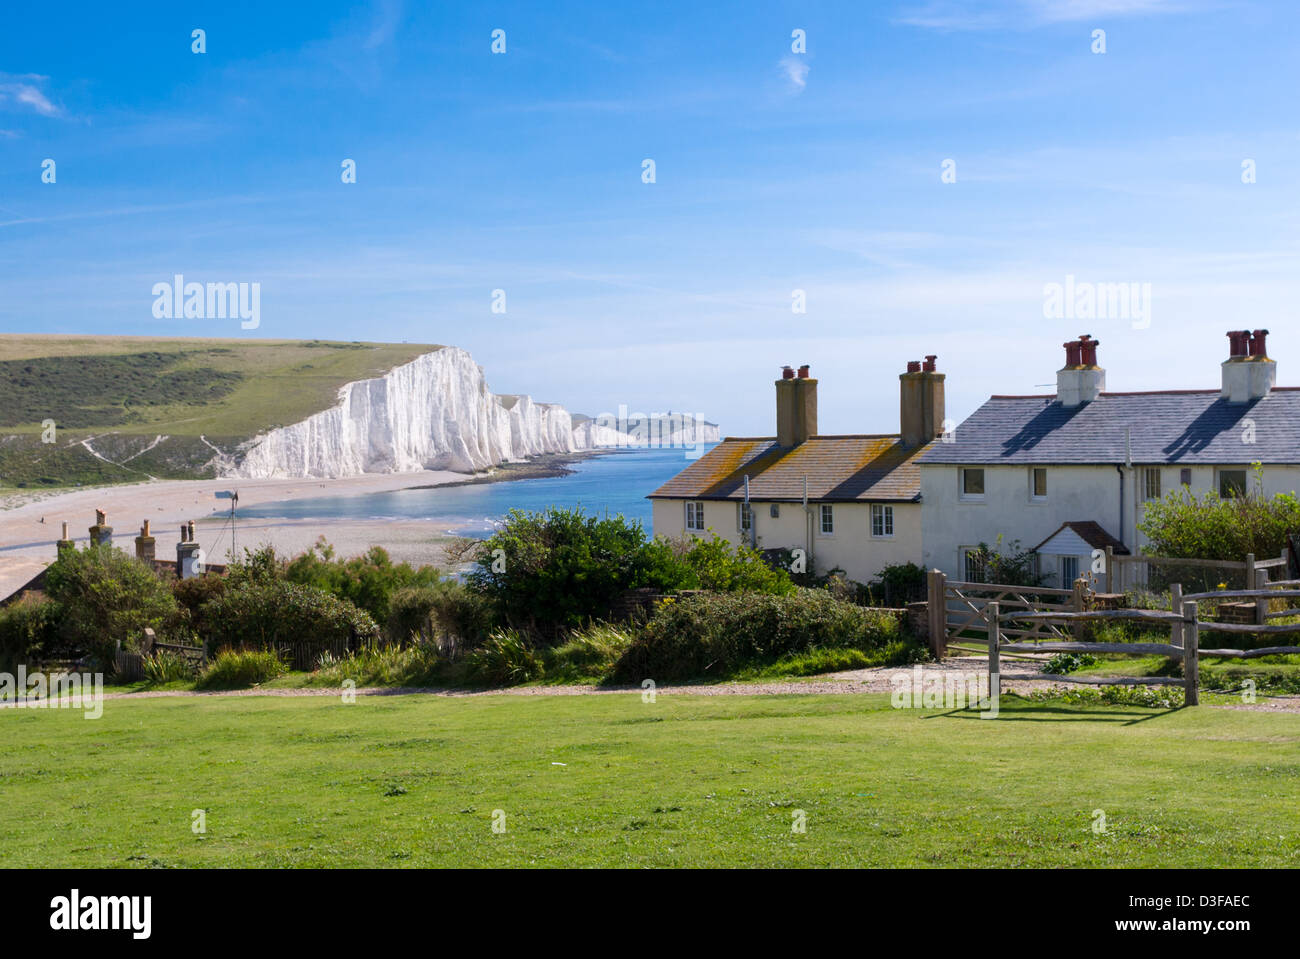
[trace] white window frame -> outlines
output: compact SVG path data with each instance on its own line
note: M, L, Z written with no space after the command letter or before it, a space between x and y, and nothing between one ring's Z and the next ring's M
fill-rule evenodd
M1143 502L1148 502L1163 499L1163 470L1159 467L1144 467L1142 471L1142 485L1141 489ZM1152 495L1152 480L1154 476L1155 495Z
M1051 488L1048 484L1048 472L1046 467L1030 467L1028 476L1029 486L1029 501L1035 503L1045 503L1048 499L1048 492ZM1036 474L1042 471L1045 492L1041 494L1037 494L1035 484Z
M878 539L882 538L887 539L894 537L894 510L892 505L878 504L872 504L870 517L871 527L871 536ZM878 527L880 531L876 532Z
M688 501L685 503L686 515L686 529L689 531L704 531L705 527L704 522L704 503L701 501ZM693 518L696 525L691 524Z
M964 546L959 548L959 559L962 577L963 581L972 582L980 582L971 575L970 562L970 554L977 551L979 547L973 546Z
M741 502L737 503L737 528L740 533L749 533L753 528L754 518L755 514L752 502L748 504Z
M959 500L967 502L984 502L987 489L987 472L983 467L974 468L958 468L958 494ZM977 493L966 493L966 472L977 471L981 473L985 492Z
M820 504L818 513L819 521L818 525L819 535L826 536L834 536L834 521L833 504Z
M1080 572L1080 564L1078 556L1068 555L1060 555L1058 565L1061 582L1060 588L1072 588L1075 579L1079 578ZM1066 577L1066 567L1067 563L1074 563L1074 571L1073 576Z

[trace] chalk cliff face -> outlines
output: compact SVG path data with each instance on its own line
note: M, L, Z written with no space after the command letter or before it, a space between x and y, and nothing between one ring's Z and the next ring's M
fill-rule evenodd
M263 434L249 443L225 475L248 478L299 477L331 478L364 474L438 469L471 472L541 454L640 445L618 429L584 417L573 417L560 405L534 402L528 395L495 395L489 390L481 367L462 349L448 347L424 355L377 378L350 383L340 391L338 404L301 422Z
M253 440L230 475L252 478L285 477L339 477L363 474L439 469L470 472L544 453L568 452L575 449L569 412L557 405L536 403L528 396L497 396L488 389L482 370L465 350L449 347L422 356L379 377L347 384L340 392L338 404L299 423L269 432Z

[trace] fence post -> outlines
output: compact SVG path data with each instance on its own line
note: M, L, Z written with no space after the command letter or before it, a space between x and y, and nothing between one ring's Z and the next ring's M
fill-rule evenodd
M1109 545L1106 548L1106 592L1110 594L1114 593L1114 547Z
M1199 678L1199 636L1198 603L1194 601L1187 601L1183 607L1183 657L1185 706L1195 706L1199 704L1198 688Z
M928 575L927 611L930 631L930 648L936 659L942 659L946 653L946 575L938 569L932 569Z
M1000 673L1000 653L999 649L1001 638L1000 615L1000 604L996 600L985 604L985 615L987 627L988 650L989 694L994 704L1000 701L1001 686Z
M1270 601L1266 598L1261 597L1256 599L1255 606L1255 621L1257 625L1265 625L1267 621L1267 614ZM1263 590L1267 588L1269 583L1268 569L1255 569L1254 574L1254 580L1251 588Z
M1171 587L1171 612L1181 612L1183 605L1182 596L1184 591L1180 583L1173 583ZM1177 646L1183 646L1183 631L1181 621L1171 624L1171 644Z
M1245 563L1244 588L1249 590L1254 588L1255 576L1255 553L1247 553Z

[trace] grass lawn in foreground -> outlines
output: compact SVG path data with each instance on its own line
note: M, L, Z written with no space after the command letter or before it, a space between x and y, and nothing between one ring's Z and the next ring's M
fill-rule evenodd
M1001 719L981 720L975 712L890 709L888 696L661 696L651 705L635 693L586 696L360 697L351 705L332 697L206 697L108 700L98 721L66 709L0 709L0 866L890 866L1300 866L1300 715L1197 707L1181 710L1029 703L1004 696ZM195 809L206 810L206 835L190 831ZM806 833L791 832L794 810L806 811ZM492 833L493 810L505 812L505 833ZM1094 810L1104 810L1107 831L1094 834Z

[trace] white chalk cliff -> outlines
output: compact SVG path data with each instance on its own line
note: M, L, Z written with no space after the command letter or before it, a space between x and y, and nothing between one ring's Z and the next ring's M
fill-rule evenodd
M423 355L376 378L350 383L341 388L337 405L290 426L274 429L251 440L227 475L246 478L303 477L333 478L370 473L388 473L435 469L471 472L541 454L630 445L626 434L581 416L576 424L568 411L556 404L537 403L525 395L495 395L488 388L482 368L463 349L448 347Z

